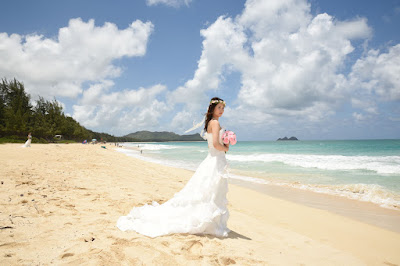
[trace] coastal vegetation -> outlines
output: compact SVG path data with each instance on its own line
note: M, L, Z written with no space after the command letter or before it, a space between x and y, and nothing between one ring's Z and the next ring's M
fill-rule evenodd
M181 135L175 134L177 133L162 131L164 132L137 131L139 132L137 132L128 134L129 135L123 136L127 138L132 138L141 141L154 141L158 142L169 141L204 141L204 139L198 134L185 135Z
M32 142L37 143L62 142L61 143L89 141L96 138L98 141L117 142L164 141L181 141L202 140L199 134L189 135L178 135L172 132L157 132L141 131L121 137L117 137L106 133L100 133L87 129L81 125L71 117L65 114L61 105L56 99L50 101L40 97L34 102L31 101L30 95L26 93L25 88L23 83L15 79L11 80L2 79L0 83L0 143L20 143L25 141L29 132L31 132L33 137Z
M94 132L85 128L71 117L64 114L61 104L55 98L52 102L41 97L32 104L30 95L26 93L25 88L23 83L15 79L9 81L2 79L0 86L0 142L20 142L25 141L28 133L31 132L33 137L33 142L45 143L54 142L82 141L83 139L102 138L108 141L112 141L114 137L107 134ZM61 139L54 138L57 135L62 135Z

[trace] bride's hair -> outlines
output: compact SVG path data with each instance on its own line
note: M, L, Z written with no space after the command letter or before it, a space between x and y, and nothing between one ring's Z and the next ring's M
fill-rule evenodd
M219 102L223 102L223 100L221 98L217 97L213 97L210 102L207 113L205 115L205 125L204 129L207 133L207 129L209 121L211 120L213 116L214 110L216 106Z

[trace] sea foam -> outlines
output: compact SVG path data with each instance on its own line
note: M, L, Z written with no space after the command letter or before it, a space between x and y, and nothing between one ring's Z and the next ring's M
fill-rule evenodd
M182 148L177 146L172 145L154 144L145 143L141 144L143 143L139 144L125 144L126 147L136 147L141 150L154 150L152 151L160 150L173 149ZM138 146L140 147L137 147Z
M376 184L342 184L338 185L304 184L297 182L288 182L277 179L271 179L267 180L260 178L230 174L229 177L235 179L253 183L274 185L281 186L287 186L299 189L311 191L318 193L327 194L373 203L385 208L400 210L400 196L397 194L388 190L381 186Z
M307 168L316 168L326 170L364 170L373 171L382 174L400 174L400 156L354 156L332 155L320 155L298 154L251 154L249 155L227 155L227 159L231 161L246 162L280 162L292 166Z

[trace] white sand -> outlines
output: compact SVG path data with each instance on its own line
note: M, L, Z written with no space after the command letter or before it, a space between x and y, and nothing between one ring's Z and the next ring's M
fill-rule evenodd
M181 189L192 175L190 171L163 166L128 157L113 150L114 146L106 144L107 150L97 145L65 144L32 144L31 148L22 149L20 144L0 145L0 193L0 265L75 264L104 265L136 264L175 265L226 265L230 264L247 265L400 265L400 233L358 221L332 212L311 207L274 197L245 188L230 184L228 196L230 215L228 226L232 231L227 238L177 234L153 239L133 232L121 232L115 225L119 216L127 214L133 206L139 206L152 201L165 202Z

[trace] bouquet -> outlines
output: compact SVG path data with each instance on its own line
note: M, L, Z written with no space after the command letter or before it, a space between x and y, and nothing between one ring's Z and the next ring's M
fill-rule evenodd
M230 143L231 145L235 145L237 142L235 133L232 131L227 130L227 131L224 132L222 136L222 140L224 144L226 144Z

